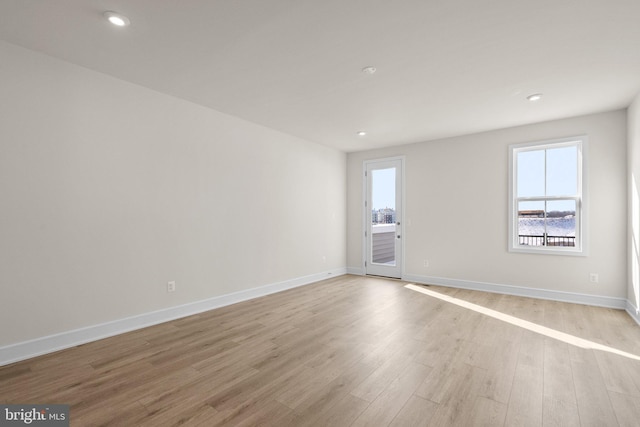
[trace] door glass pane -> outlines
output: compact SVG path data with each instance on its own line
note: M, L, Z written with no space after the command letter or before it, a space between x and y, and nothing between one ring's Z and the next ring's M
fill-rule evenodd
M575 200L560 200L556 201L547 201L547 242L548 246L575 246L576 226L576 204Z
M519 202L518 207L518 244L528 246L540 246L544 245L545 222L544 218L545 208L545 201L534 201L532 202Z
M396 208L395 204L396 198L396 168L389 168L387 169L376 169L371 171L372 186L371 235L371 259L373 263L394 266L396 265L395 245L396 233Z
M522 197L545 196L545 150L536 150L534 151L525 151L517 153L517 196Z
M545 150L547 154L546 175L547 196L572 196L577 194L577 172L577 146L570 146L568 147L557 148Z

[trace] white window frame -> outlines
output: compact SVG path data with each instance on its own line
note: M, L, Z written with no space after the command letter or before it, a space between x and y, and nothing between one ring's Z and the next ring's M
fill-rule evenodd
M557 255L584 256L588 255L587 221L588 217L587 190L587 173L586 168L588 139L586 135L566 138L518 144L509 145L509 198L508 205L509 231L508 235L509 243L509 252ZM533 151L563 147L576 145L578 154L577 169L577 196L517 197L517 154L526 151ZM576 234L574 247L546 246L528 246L519 244L518 227L518 203L522 201L544 201L563 200L572 199L576 201Z

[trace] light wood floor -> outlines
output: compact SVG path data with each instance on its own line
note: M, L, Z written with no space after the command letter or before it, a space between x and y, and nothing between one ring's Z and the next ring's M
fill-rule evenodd
M427 295L404 287L404 282L353 276L344 276L111 338L0 368L0 403L70 403L72 426L108 425L127 426L199 425L348 426L468 426L479 425L502 426L640 426L640 328L622 311L431 286L424 288L439 294ZM491 313L507 315L549 328L539 333L494 317ZM489 315L433 296L443 295L493 310ZM550 337L549 331L564 332L556 338Z

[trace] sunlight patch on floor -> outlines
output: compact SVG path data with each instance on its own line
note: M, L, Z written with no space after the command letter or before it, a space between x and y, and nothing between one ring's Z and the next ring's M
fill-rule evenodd
M626 352L569 334L512 316L507 314L440 293L412 284L406 284L405 288L424 294L491 317L505 322L531 331L582 348L604 351L621 356L640 361L640 357Z

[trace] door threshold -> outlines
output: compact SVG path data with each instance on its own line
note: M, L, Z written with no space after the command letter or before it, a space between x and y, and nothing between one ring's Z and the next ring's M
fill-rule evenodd
M372 277L388 279L398 281L403 281L402 278L391 277L387 276L372 274L365 274L365 276Z

